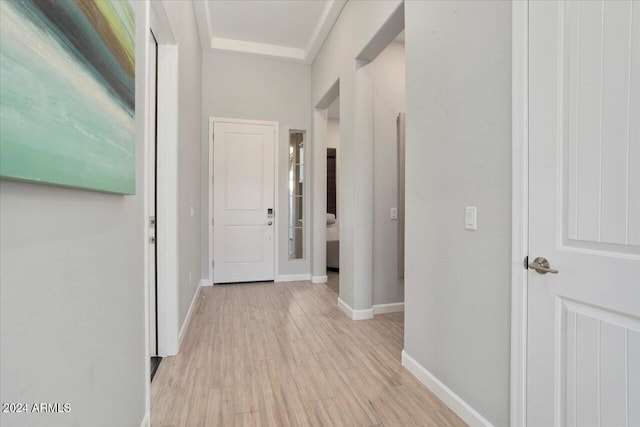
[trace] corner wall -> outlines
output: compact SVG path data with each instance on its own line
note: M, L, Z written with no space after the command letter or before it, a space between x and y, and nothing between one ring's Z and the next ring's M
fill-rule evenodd
M146 362L145 355L145 187L146 65L148 61L148 2L131 2L136 15L136 195L127 196L19 182L0 180L0 402L28 402L71 403L71 412L64 414L0 414L0 425L15 426L139 426L145 415Z
M407 67L406 165L405 352L489 421L497 426L509 425L511 210L511 3L499 1L440 1L418 2L408 1L405 5L406 19L405 23ZM464 229L464 206L478 206L478 231L469 231Z
M307 143L311 142L310 81L310 65L275 60L242 54L214 51L209 51L203 54L202 73L202 94L201 185L202 239L201 243L202 265L201 275L203 279L208 279L209 257L208 250L209 212L208 187L209 117L279 121L279 169L276 173L280 204L276 208L276 218L279 223L279 267L276 272L280 275L291 275L308 274L310 270L310 221L306 221L304 259L289 261L287 229L288 219L288 171L289 129L305 130ZM311 167L306 167L305 219L309 218L311 198L309 180ZM310 164L309 149L305 163Z

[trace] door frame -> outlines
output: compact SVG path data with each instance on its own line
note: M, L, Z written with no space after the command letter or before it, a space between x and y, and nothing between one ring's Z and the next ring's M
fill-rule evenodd
M529 52L529 33L528 18L529 0L517 0L512 2L512 236L511 289L512 293L511 306L511 368L510 391L510 425L525 427L527 418L527 359L527 338L528 276L523 264L525 258L528 254L528 216L529 204L528 195L529 175L528 154L529 142L528 133L529 94L528 90L529 84L528 62Z
M156 242L157 258L157 326L158 345L157 352L160 357L178 355L180 344L180 323L178 307L178 256L177 252L178 234L178 110L178 47L168 17L167 12L162 2L151 2L149 9L149 28L154 32L158 45L157 63L159 72L157 78L157 90L156 97L161 101L157 103L157 145L156 149L157 187L160 191L156 201L156 228L157 238ZM145 181L145 205L148 205L147 185ZM149 215L146 209L144 221L146 230ZM149 164L145 163L145 177L149 176ZM148 247L148 237L146 232L144 244ZM150 259L146 257L146 267L148 270ZM145 277L146 289L151 285Z
M150 175L146 177L148 213L145 225L148 229L149 236L147 245L151 245L151 239L154 238L153 249L149 248L148 270L149 278L148 288L149 292L149 328L150 335L156 335L149 337L149 348L150 358L158 355L158 344L159 340L158 325L158 306L157 283L158 270L155 219L157 214L157 128L158 84L157 80L158 74L158 42L153 30L153 22L149 29L150 34L149 41L149 84L153 76L153 89L151 89L152 85L148 85L147 92L153 91L153 102L149 102L148 120L153 116L153 126L149 126L148 132L147 159L148 165L146 172ZM151 64L152 50L155 61ZM150 139L152 127L154 137ZM153 227L151 221L152 216L154 220ZM153 182L153 190L149 189ZM153 229L153 237L151 233L151 229ZM151 351L153 347L155 351Z
M274 205L275 213L274 217L275 221L274 237L274 282L279 275L279 259L280 231L279 224L281 216L279 201L279 184L278 180L279 170L279 149L280 143L279 122L272 121L226 118L214 116L209 117L208 136L208 200L207 207L208 235L209 239L208 252L208 273L209 282L214 285L213 266L214 245L213 220L213 205L214 195L213 186L214 174L213 161L214 127L215 123L223 123L272 126L275 132L274 141Z

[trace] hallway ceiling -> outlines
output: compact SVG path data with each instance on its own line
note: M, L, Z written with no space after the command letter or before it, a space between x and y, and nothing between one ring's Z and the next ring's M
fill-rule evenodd
M194 5L202 47L206 50L210 49L245 53L272 57L304 63L311 63L318 52L345 4L346 0L204 0L194 1Z

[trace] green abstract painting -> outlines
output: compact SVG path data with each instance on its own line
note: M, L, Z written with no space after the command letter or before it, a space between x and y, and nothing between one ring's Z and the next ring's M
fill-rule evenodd
M1 0L0 5L0 177L125 194L135 194L135 55L134 51L135 15L128 0Z

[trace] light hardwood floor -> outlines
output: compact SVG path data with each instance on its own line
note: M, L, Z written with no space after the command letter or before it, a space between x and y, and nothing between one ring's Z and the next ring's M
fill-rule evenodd
M201 289L179 356L163 359L151 387L152 426L286 426L319 425L334 426L460 426L465 424L437 398L401 367L400 359L403 346L403 313L380 315L365 321L351 321L337 307L337 295L328 287L307 282L218 285Z

